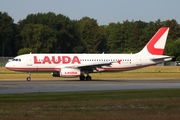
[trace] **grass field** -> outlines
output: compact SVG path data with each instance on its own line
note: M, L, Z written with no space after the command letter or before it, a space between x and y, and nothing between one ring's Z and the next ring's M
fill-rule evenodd
M133 90L119 91L105 91L83 92L79 92L45 93L39 93L17 94L12 94L0 95L0 119L3 120L9 119L18 120L25 120L23 119L29 120L33 119L34 120L60 120L62 119L69 120L127 120L137 119L138 120L180 120L180 89L162 89L160 90L137 90L131 91Z
M149 79L156 78L180 78L180 66L150 66L152 67L148 67L136 70L128 71L124 72L120 72L100 73L95 73L91 74L92 78L95 79L106 79L110 78L115 79L134 78L151 78ZM10 71L4 68L5 67L0 67L0 80L9 80L13 79L14 80L25 80L27 76L27 73L17 72ZM62 80L67 79L67 81L70 78L60 78L52 77L50 72L46 73L33 73L33 71L31 75L33 81L34 80ZM75 80L79 79L77 78L73 78ZM72 79L71 77L70 80L72 80Z

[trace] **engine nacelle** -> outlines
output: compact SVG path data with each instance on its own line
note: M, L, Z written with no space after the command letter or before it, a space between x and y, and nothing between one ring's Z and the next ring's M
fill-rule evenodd
M76 77L80 76L81 72L79 69L69 68L62 68L59 72L57 71L53 72L52 75L54 77Z
M65 77L76 77L80 76L81 72L79 69L67 68L63 68L62 70L61 68L60 75L60 76Z

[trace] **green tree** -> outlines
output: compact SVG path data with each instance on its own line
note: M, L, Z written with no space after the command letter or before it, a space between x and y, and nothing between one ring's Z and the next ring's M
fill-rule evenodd
M78 42L79 39L78 34L76 29L77 27L77 22L70 20L68 17L61 14L56 15L56 14L52 12L47 12L49 13L43 13L31 14L26 17L26 19L19 21L19 25L21 29L22 28L27 24L41 24L47 26L52 29L55 33L57 41L53 45L53 51L57 53L60 52L72 52L74 48Z
M15 25L13 24L13 20L5 11L4 13L0 12L0 25L1 23L0 28L0 56L13 56L14 54L14 33Z
M131 22L127 20L125 21L123 21L122 26L122 33L123 37L122 38L124 42L123 43L123 53L133 53L137 51L135 50L134 50L133 46L134 46L133 42L134 44L134 30L135 26L134 21L131 21Z
M171 27L170 28L170 32L169 30L168 38L173 41L177 40L179 38L180 34L180 26L177 22L177 21L173 19L171 20L167 20L163 22L163 26Z
M55 34L55 32L53 30L46 26L41 24L27 24L27 26L26 24L22 30L21 34L22 38L22 44L23 48L31 48L32 50L32 52L40 53L41 52L43 53L54 52L53 49L53 45L57 40Z
M140 50L141 46L145 46L143 40L144 36L143 38L144 30L145 26L146 28L146 23L142 21L139 20L139 21L134 22L135 26L134 29L134 34L132 43L133 45L133 49L137 52L141 50L141 48Z
M88 17L83 17L80 21L79 19L79 24L80 40L82 41L83 45L85 51L83 52L90 53L97 53L101 52L99 47L103 41L104 40L103 29L102 29L98 26L97 21Z
M146 24L144 28L142 30L142 35L141 33L140 38L141 42L139 43L141 43L139 47L139 50L138 51L142 50L143 48L149 41L157 31L159 28L160 27L157 27L156 23L151 21L152 22L146 23Z
M27 54L31 53L32 51L32 49L30 48L23 48L18 51L18 55Z
M72 21L67 17L64 16L60 14L58 14L57 17L58 21L57 23L58 27L56 31L57 39L58 40L56 44L56 52L62 52L69 53L73 52L74 49L73 49L77 44L78 42L79 44L79 35L77 29L78 29L77 24L77 22L76 21Z
M169 43L166 47L167 47L166 50L166 54L173 56L175 57L173 58L177 61L180 61L179 57L180 59L180 46L179 48L180 44L180 38L178 39L173 42Z
M112 53L118 53L123 52L123 39L124 41L123 36L122 25L120 23L114 24L116 23L110 23L108 27L107 26L105 35L107 40L107 47L109 52Z

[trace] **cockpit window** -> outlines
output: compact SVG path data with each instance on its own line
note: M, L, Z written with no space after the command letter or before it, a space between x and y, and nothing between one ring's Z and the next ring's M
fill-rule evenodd
M15 58L11 61L21 61L21 59Z

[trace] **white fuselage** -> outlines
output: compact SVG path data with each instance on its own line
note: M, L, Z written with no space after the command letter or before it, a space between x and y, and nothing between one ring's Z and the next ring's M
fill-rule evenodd
M147 56L142 56L139 54L24 54L26 55L21 55L17 57L12 61L6 64L6 68L11 70L18 71L29 71L27 72L36 71L58 71L63 68L67 67L71 67L87 65L92 65L94 64L111 62L111 65L105 65L100 67L96 67L98 71L122 71L135 69L148 66L150 65L157 64L163 62L162 60L160 61L155 62L150 59L151 56L145 57Z

